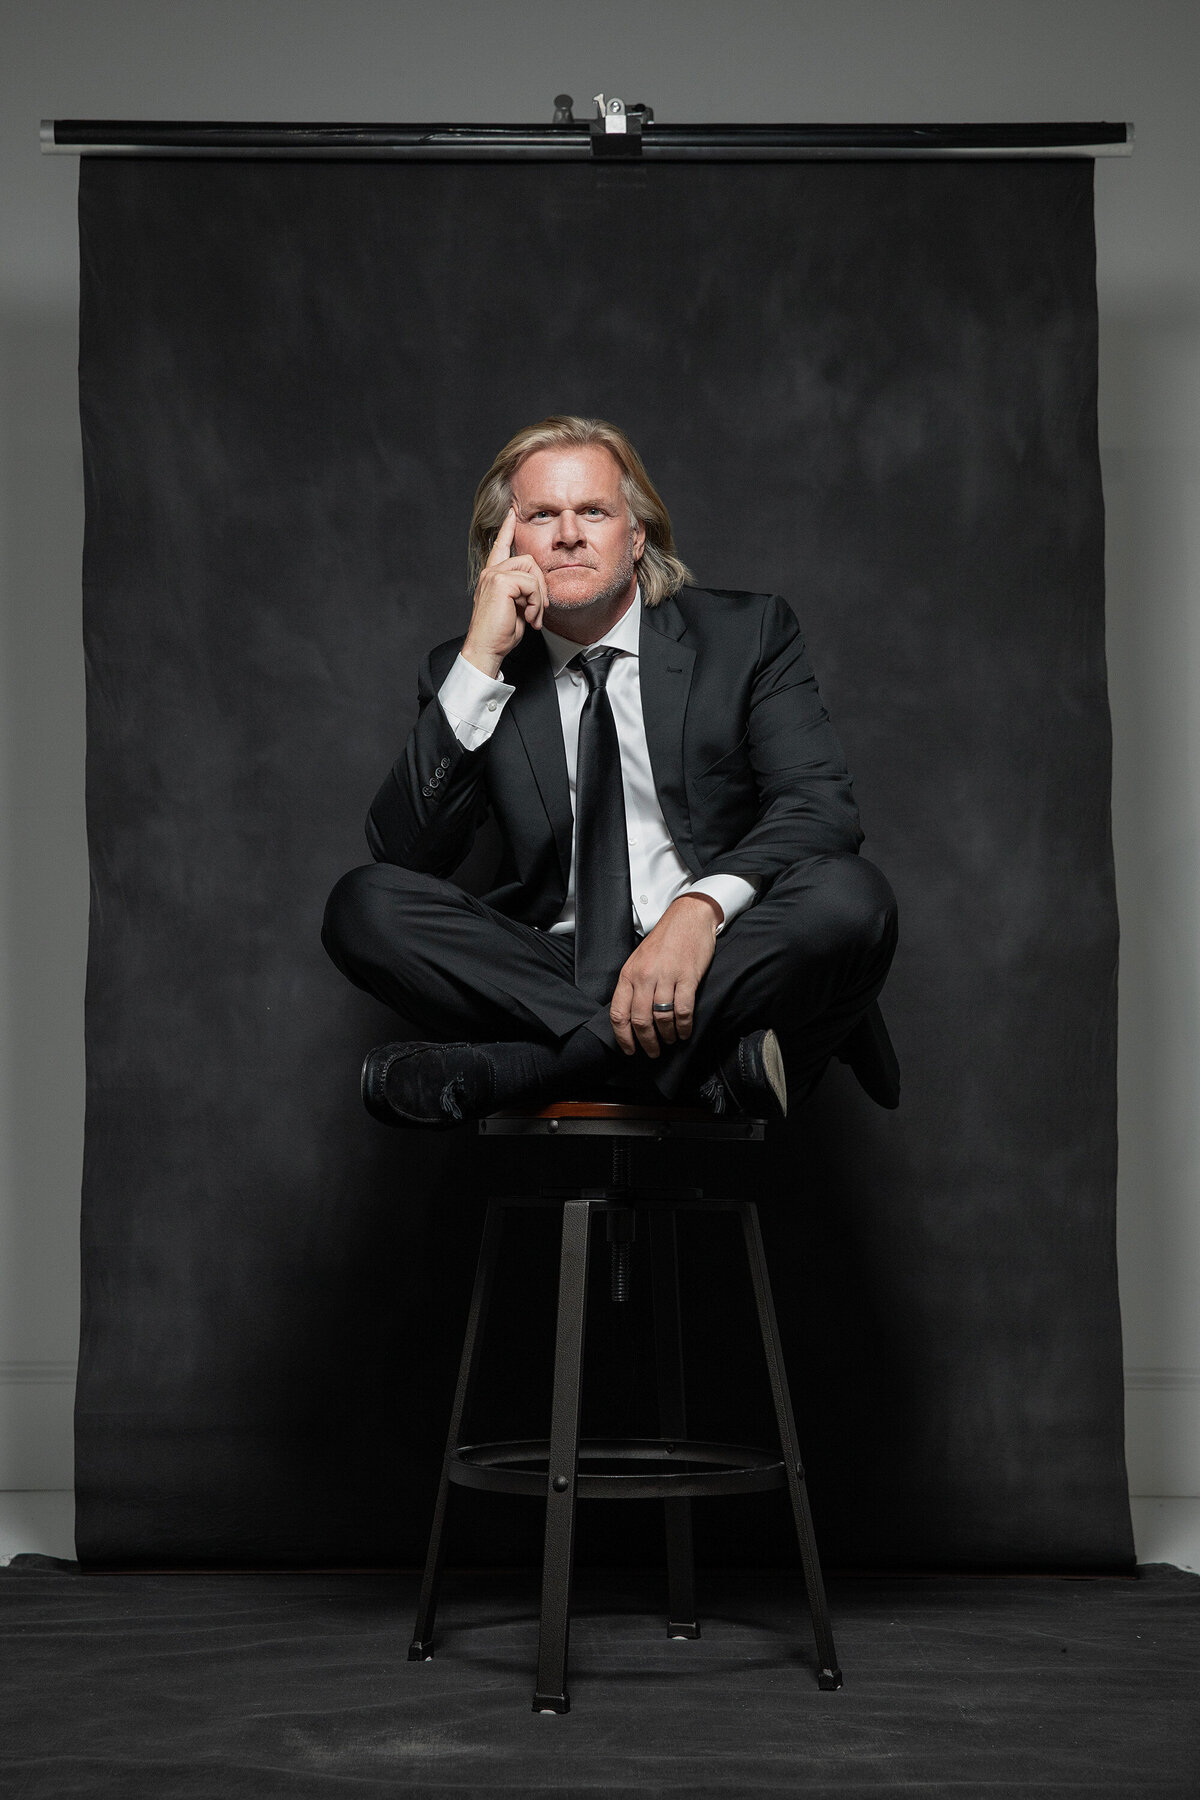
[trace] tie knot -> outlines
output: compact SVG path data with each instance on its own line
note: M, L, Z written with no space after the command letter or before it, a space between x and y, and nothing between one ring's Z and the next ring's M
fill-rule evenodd
M582 652L572 659L570 666L580 671L587 682L590 692L605 688L612 665L620 653L617 649L607 647L602 649Z

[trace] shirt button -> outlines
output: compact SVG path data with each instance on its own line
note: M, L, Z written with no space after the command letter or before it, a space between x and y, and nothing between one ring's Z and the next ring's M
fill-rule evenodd
M494 713L497 709L497 703L495 700L487 702L487 710Z
M648 896L645 894L641 894L639 897L639 902L642 904L648 904Z
M638 845L639 840L636 834L630 834L628 837L628 843L632 848Z

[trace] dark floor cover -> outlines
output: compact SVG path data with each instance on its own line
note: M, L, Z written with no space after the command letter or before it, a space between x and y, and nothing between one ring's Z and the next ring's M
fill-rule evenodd
M936 1794L942 1800L986 1794L1169 1797L1200 1795L1200 1577L1152 1564L1133 1579L878 1577L834 1580L830 1590L846 1687L839 1695L818 1692L800 1593L793 1575L706 1573L701 1641L667 1641L652 1572L581 1577L572 1644L571 1714L539 1717L529 1709L536 1644L535 1577L526 1573L449 1577L437 1657L425 1665L405 1661L417 1581L411 1576L81 1575L74 1565L23 1556L0 1575L0 1792L31 1800L78 1795L160 1800L224 1797L471 1794L629 1796Z

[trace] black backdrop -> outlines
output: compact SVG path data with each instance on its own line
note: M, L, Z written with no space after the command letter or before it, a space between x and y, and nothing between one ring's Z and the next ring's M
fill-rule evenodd
M672 509L683 553L706 585L777 589L794 603L855 776L869 842L901 900L902 946L884 1001L906 1074L902 1110L879 1113L839 1066L775 1141L705 1171L760 1197L826 1561L1112 1568L1129 1564L1113 1238L1115 917L1110 848L1090 164L1029 161L624 167L89 161L82 166L82 410L87 486L88 813L93 880L77 1462L79 1554L93 1564L409 1564L422 1553L485 1189L527 1179L529 1149L388 1134L360 1111L358 1063L395 1022L326 964L316 935L327 888L364 854L361 817L412 721L417 656L465 621L464 544L473 484L511 431L553 409L599 413L628 428ZM697 1430L769 1431L747 1300L715 1221L696 1222L683 1269ZM553 1256L536 1219L513 1240L511 1302L494 1327L509 1362L490 1378L492 1436L540 1428ZM785 1507L776 1497L696 1507L700 1549L710 1559L773 1561L789 1555ZM532 1503L461 1496L451 1560L534 1560L541 1526ZM628 1322L597 1310L588 1409L603 1431L620 1384L646 1381L638 1306ZM658 1508L584 1508L582 1559L642 1560L659 1554ZM579 1152L547 1145L565 1176Z

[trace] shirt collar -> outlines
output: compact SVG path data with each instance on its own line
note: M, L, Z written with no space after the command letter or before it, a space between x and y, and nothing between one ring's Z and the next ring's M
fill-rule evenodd
M556 679L570 661L584 649L593 649L603 646L613 647L635 657L639 655L641 612L642 612L640 583L636 589L634 599L616 624L594 645L583 646L554 632L543 625L542 635L551 664L553 674Z

